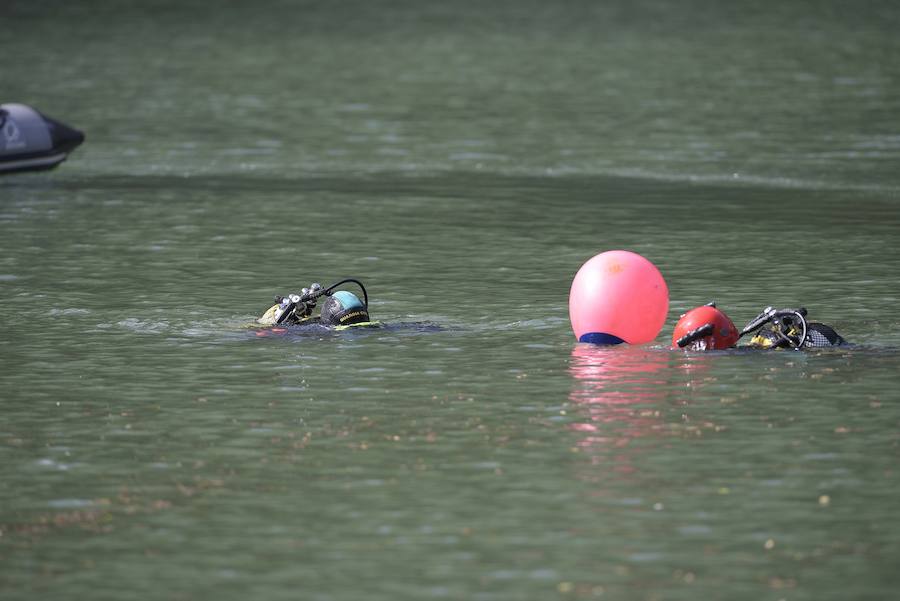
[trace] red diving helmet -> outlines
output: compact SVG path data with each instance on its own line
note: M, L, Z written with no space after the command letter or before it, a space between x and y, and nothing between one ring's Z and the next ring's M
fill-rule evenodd
M675 327L672 341L673 347L695 350L717 350L730 348L736 345L739 337L739 333L730 319L721 311L716 308L714 302L695 308L682 315Z

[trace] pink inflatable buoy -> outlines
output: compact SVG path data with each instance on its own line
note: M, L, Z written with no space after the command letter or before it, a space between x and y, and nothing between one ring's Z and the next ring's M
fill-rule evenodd
M569 299L569 312L571 324L578 341L599 344L617 344L623 342L638 344L649 342L657 337L665 321L668 309L668 288L659 270L645 257L629 251L615 250L601 253L588 260L578 271L572 283Z

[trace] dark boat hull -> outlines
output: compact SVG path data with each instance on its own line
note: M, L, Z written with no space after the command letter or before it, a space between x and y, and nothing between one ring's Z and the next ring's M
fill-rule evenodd
M0 174L14 172L52 169L65 160L71 152L83 142L85 137L82 132L46 116L26 105L10 103L0 105Z

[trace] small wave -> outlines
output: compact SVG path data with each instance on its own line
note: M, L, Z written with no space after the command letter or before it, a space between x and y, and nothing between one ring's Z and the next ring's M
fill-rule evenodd
M83 508L93 506L94 502L93 500L72 498L60 499L52 500L47 503L48 506L57 509L66 509Z
M460 152L453 154L449 157L451 161L508 161L510 157L500 154L472 152Z
M565 177L570 176L604 176L667 182L751 186L822 191L831 190L848 190L866 192L896 192L898 186L868 183L832 182L828 181L785 177L781 176L773 177L755 174L736 173L700 174L659 172L637 168L617 168L603 169L598 171L571 167L547 168L541 175Z
M169 329L170 325L167 321L154 321L142 320L135 318L129 318L115 323L115 325L128 330L140 333L160 333Z
M53 469L61 471L67 471L76 464L62 463L50 458L43 458L34 462L40 467Z
M763 187L772 188L823 191L894 192L899 192L896 184L887 184L821 180L797 177L771 176L739 172L702 174L694 173L677 173L651 170L642 168L612 167L595 169L568 165L560 165L541 167L524 167L507 164L501 165L498 160L507 160L503 155L486 155L480 158L476 152L467 157L465 153L459 153L450 158L457 161L493 159L488 170L479 162L478 170L479 176L489 172L502 176L515 177L604 177L665 182ZM403 173L408 177L426 177L458 171L452 167L441 167L422 165L413 173L409 172ZM396 174L396 170L372 168L368 173L375 174L382 172Z
M539 318L513 322L499 326L500 329L522 328L541 329L558 328L561 324L568 323L568 318L562 317L546 317L542 318Z
M91 312L87 309L77 308L73 308L57 309L55 308L48 311L48 315L53 316L62 316L85 315L89 315Z

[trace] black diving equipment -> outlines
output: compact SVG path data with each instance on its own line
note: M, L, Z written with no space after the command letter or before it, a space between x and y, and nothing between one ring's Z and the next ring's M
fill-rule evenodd
M770 306L766 308L742 329L740 336L756 332L749 343L752 348L768 349L773 348L789 348L797 350L837 346L847 342L832 328L822 323L810 322L807 318L808 313L806 307L777 309Z
M367 291L361 282L352 278L348 278L324 288L318 283L313 283L307 288L303 288L300 294L291 294L275 297L276 304L271 307L256 322L263 325L305 325L318 324L332 326L346 326L369 323ZM354 283L361 289L363 297L362 302L354 293L336 288L347 283ZM329 297L324 302L318 318L312 315L319 299L323 296Z

